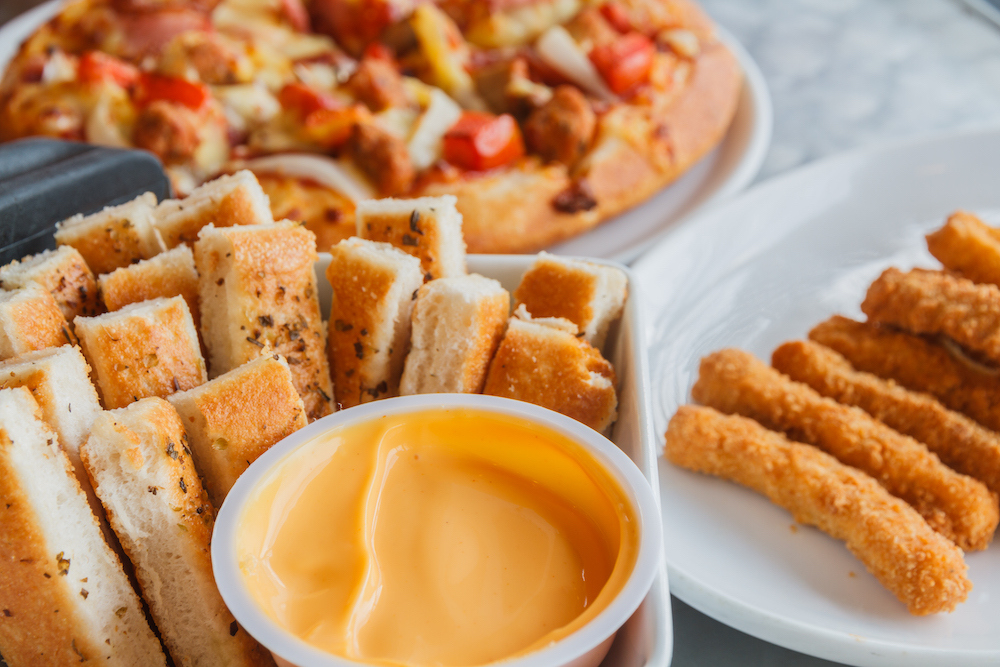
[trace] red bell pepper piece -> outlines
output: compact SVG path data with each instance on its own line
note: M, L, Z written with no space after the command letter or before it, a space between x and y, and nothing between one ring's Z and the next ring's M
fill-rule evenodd
M454 165L471 171L481 171L495 168L506 164L524 155L525 150L521 132L513 117L508 114L496 116L487 113L473 112L464 112L460 119L445 133L443 151L445 160Z
M617 94L622 94L635 86L648 80L656 48L652 41L640 33L632 32L611 43L594 47L589 54L591 60L612 91Z
M606 21L616 30L621 33L625 34L630 32L634 29L631 23L631 19L627 10L620 4L612 0L601 5L599 11Z
M365 47L363 54L363 59L369 59L382 60L390 63L396 65L395 53L387 46L379 42L372 42Z
M140 105L148 104L154 101L161 100L180 104L194 110L201 109L211 97L208 87L201 83L188 81L182 78L149 73L142 73L140 80L137 101Z
M296 31L306 33L311 31L311 20L307 9L301 0L281 0L281 10L284 15L291 25Z
M112 82L122 87L127 87L135 83L139 78L140 74L138 69L132 65L113 56L97 51L87 51L80 57L78 72L79 80L85 83Z
M295 82L284 86L279 93L278 98L282 106L287 109L296 111L304 118L316 111L324 109L338 109L341 105L332 96L301 83Z

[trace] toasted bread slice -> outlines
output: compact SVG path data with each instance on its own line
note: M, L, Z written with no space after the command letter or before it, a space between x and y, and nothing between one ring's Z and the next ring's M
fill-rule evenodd
M203 229L195 248L195 261L198 268L203 340L208 350L212 377L216 377L258 357L268 346L287 359L297 391L302 398L310 421L333 411L331 383L325 349L325 335L318 302L314 264L317 258L314 235L298 223L283 221L276 223L220 228L210 226Z
M240 475L262 454L277 442L307 424L304 405L295 388L289 368L284 358L270 352L196 388L167 397L181 415L197 465L214 503L219 507Z
M427 280L466 274L465 245L462 234L462 217L456 207L456 198L450 194L438 197L425 197L405 200L389 198L363 201L358 204L356 211L356 221L359 238L388 243L419 259Z
M430 281L420 288L412 316L411 347L406 359L399 390L402 395L429 393L478 393L482 391L487 369L503 335L510 311L510 295L497 281L475 274Z
M410 337L412 307L424 279L419 260L387 244L353 238L341 242L331 249L332 260L325 273L333 291L329 329L329 354L338 405L346 408L376 399L396 396Z
M514 294L516 305L523 304L533 317L559 317L567 319L576 324L586 340L599 350L603 348L610 324L621 316L627 294L627 276L617 268L584 261L563 258L542 252L532 266L524 275Z
M112 547L117 549L117 545L104 518L103 508L94 493L80 459L79 448L86 440L94 420L102 412L97 393L90 379L90 368L78 347L65 345L61 347L29 352L0 363L0 388L28 387L40 408L42 419L54 430L72 465L75 473Z
M76 343L76 339L54 298L46 289L37 283L29 283L25 287L11 291L0 291L0 360L7 359L27 352Z
M197 331L200 324L198 296L198 277L191 249L186 246L179 246L151 258L100 276L99 281L103 301L108 311L115 311L127 305L161 297L182 296L187 304Z
M97 393L89 378L90 368L78 347L64 345L60 347L25 353L0 363L0 389L24 386L29 388L40 407L44 420L57 434L75 468L79 469L79 448L88 435L93 421L101 411Z
M592 345L577 337L577 328L573 323L561 318L533 318L520 306L509 321L507 330L489 369L483 393L525 401L551 409L573 418L599 431L604 431L617 417L616 377L613 368Z
M146 193L122 205L106 208L102 211L88 216L78 215L64 221L58 225L55 237L57 244L72 246L78 250L94 274L106 273L139 260L152 257L165 249L162 241L152 223L152 215L157 203L154 193Z
M210 545L215 510L203 489L189 451L181 419L170 404L159 398L146 398L121 409L103 413L95 422L91 435L82 449L83 461L122 546L134 566L143 595L175 665L179 667L275 665L270 655L238 625L220 596L212 573Z
M136 667L165 666L165 658L117 556L110 550L54 432L42 420L38 406L27 387L0 390L0 584L3 617L0 623L0 652L9 665L68 665L83 662L105 665Z
M168 249L183 244L193 246L198 238L199 231L209 223L217 227L227 227L237 225L254 225L274 222L267 197L253 173L243 169L231 175L225 175L203 184L194 190L184 199L163 200L157 208L154 215L155 225Z
M100 302L95 278L79 251L72 247L63 245L56 250L48 250L10 263L0 268L0 288L10 290L24 287L31 282L39 283L52 294L66 320L71 323L77 315L92 316L100 313Z
M184 299L179 297L161 298L129 305L117 311L94 317L80 317L75 320L82 349L94 372L104 407L110 409L123 407L139 399L152 396L164 396L200 385L207 380L206 370L191 316Z

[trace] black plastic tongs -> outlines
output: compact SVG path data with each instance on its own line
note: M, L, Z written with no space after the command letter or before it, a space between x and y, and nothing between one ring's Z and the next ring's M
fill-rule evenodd
M141 151L106 148L73 142L39 138L31 138L0 145L0 265L56 246L53 235L57 223L78 213L89 214L108 206L126 202L149 190L160 200L171 196L171 185L159 161L152 154Z

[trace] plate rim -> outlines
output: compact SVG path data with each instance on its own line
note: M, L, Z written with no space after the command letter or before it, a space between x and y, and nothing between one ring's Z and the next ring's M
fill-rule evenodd
M714 22L716 35L735 56L744 76L740 95L734 119L743 111L751 113L753 121L748 140L742 154L721 183L691 210L673 220L665 222L654 234L607 258L630 266L652 251L689 219L747 189L758 175L768 154L773 136L774 114L770 90L763 73L757 63L735 35L718 22ZM726 142L734 130L731 123L721 140L712 150L689 167L687 173ZM653 196L671 187L670 183ZM570 240L578 240L584 237L585 233ZM643 206L648 200L637 205Z
M755 606L676 566L665 552L672 594L707 616L757 638L802 653L825 659L864 665L885 665L887 658L906 658L914 664L927 665L959 660L965 665L996 664L1000 657L1000 649L972 649L914 646L901 641L863 637L798 620L790 613L781 614ZM734 197L688 217L631 267L640 284L646 285L655 271L677 255L676 247L687 246L700 237L733 227L732 220L748 207L757 208L762 200L768 200L791 187L821 179L825 173L886 159L889 155L914 151L942 150L958 142L987 137L994 142L1000 140L1000 124L987 124L926 134L906 136L856 148L811 162L756 184ZM664 304L670 314L708 293L748 262L758 258L788 234L798 229L811 218L800 218L771 231L758 247L709 273L697 292L656 305L646 304L647 341L656 341L655 323ZM658 465L670 465L662 456L663 434L656 431ZM662 292L670 292L677 274L666 279L656 276ZM663 498L661 485L661 507L664 515L672 510ZM879 654L891 651L891 656Z

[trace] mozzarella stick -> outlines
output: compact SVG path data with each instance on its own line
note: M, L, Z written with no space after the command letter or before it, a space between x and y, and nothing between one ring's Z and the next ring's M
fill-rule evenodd
M1000 515L996 497L980 482L948 468L922 444L891 429L857 408L842 405L821 396L806 385L792 381L746 352L729 348L702 358L698 380L691 392L695 400L725 413L751 417L769 429L784 432L790 439L818 446L846 464L857 468L877 479L889 492L911 504L933 528L967 551L985 549L991 540Z
M964 414L990 429L1000 432L1000 377L976 369L956 358L944 347L907 333L855 321L836 315L815 327L809 334L809 338L843 355L856 369L892 380L909 389L934 395L946 407Z
M1000 231L987 225L974 215L963 211L958 211L950 216L942 228L926 236L928 251L948 269L956 272L977 283L988 283L1000 285Z
M890 267L870 286L861 308L871 322L895 326L915 334L941 335L970 350L979 353L995 363L1000 363L1000 286L980 284L943 272L918 269L905 273Z
M675 464L695 471L715 475L753 489L790 512L797 522L815 526L844 543L876 579L906 605L912 615L925 615L952 610L965 599L972 587L960 549L930 528L913 508L888 493L873 478L840 462L814 447L792 442L748 419L736 416L724 416L708 407L682 406L670 421L666 434L666 458Z
M992 492L1000 492L1000 436L959 413L949 410L930 395L911 391L871 374L855 370L843 356L817 343L806 341L792 341L782 345L772 354L772 366L792 379L808 385L820 394L844 404L858 407L890 427L923 443L947 465L958 472L981 480Z

